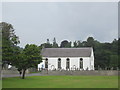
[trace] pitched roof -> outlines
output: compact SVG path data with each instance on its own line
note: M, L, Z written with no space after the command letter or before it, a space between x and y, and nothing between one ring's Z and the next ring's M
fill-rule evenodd
M42 49L41 54L43 57L90 57L91 56L92 48L90 47L86 47L88 48L46 48Z

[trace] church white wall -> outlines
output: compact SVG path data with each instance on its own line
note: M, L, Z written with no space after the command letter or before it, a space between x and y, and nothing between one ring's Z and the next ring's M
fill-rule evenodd
M79 70L80 66L79 64L80 64L79 60L80 62L80 58L83 58L83 68L85 71L88 67L88 70L94 70L94 56L90 56L92 57L45 57L48 58L48 70L58 69L58 58L61 58L61 65L62 69L66 70L66 59L69 58L70 60L70 69L75 70L75 67L77 69L78 68ZM38 68L41 68L43 63L44 69L45 67L45 60L43 60L43 62L38 65Z
M68 58L61 58L61 65L62 69L66 70L66 59Z
M79 58L70 58L70 69L75 70L75 69L79 68Z
M88 70L91 70L90 65L90 57L86 58L83 58L83 68L85 71L88 67Z
M58 65L57 64L58 61L57 58L48 58L48 70L52 70L57 69Z

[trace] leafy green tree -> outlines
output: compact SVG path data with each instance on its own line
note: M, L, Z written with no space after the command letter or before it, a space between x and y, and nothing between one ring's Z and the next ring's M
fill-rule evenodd
M13 56L17 53L13 53L14 51L14 47L18 44L20 43L18 36L15 35L14 29L12 25L8 23L4 22L0 23L0 25L2 29L2 66L4 66L4 64L8 63L6 64L10 64L13 58Z
M52 43L51 45L48 38L47 41L48 42L41 44L42 49L43 48L52 48Z
M95 68L98 69L101 68L104 69L108 67L108 62L109 64L108 59L109 61L107 54L104 50L102 50L100 51L95 53ZM98 68L98 67L99 67L99 68Z
M71 48L72 46L71 47L72 42L70 41L66 47Z
M89 37L87 38L87 42L86 46L89 47L94 47L94 38L93 37Z
M118 44L118 40L114 39L112 43L111 44L111 49L112 53L116 54L117 55L119 50L118 49L119 45Z
M65 40L61 42L60 48L71 48L71 42L69 42L66 40Z
M52 44L44 43L40 45L42 46L40 47L47 48L52 48Z
M17 55L16 56L14 62L12 64L17 68L19 69L17 70L21 72L22 70L22 79L26 78L25 77L25 74L26 70L30 68L35 67L41 62L42 62L42 56L40 54L40 48L37 46L33 44L29 44L31 45L27 44L23 50L22 52Z
M83 47L87 47L87 41L83 41L82 44Z
M111 55L110 58L110 68L117 69L118 65L118 55Z

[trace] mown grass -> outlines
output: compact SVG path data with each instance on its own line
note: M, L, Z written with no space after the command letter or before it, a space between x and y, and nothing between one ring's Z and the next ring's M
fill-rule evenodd
M29 76L24 79L25 80L18 78L20 77L4 78L3 79L3 88L118 88L118 77L116 76Z

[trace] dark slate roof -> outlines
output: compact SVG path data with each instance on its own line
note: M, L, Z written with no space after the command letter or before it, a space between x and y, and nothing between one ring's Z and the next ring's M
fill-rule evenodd
M46 48L42 49L41 54L43 57L90 57L91 55L92 48L90 47L86 47L88 48Z

